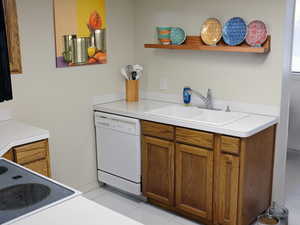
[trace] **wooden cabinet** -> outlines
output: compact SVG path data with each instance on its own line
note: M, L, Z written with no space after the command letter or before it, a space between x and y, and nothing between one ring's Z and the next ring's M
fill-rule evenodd
M233 154L238 155L240 154L240 149L241 145L240 144L240 140L239 138L235 138L226 136L221 136L221 151L225 153Z
M13 161L25 167L43 175L46 176L50 177L51 175L50 166L49 153L48 140L44 140L40 141L15 147L5 154L4 157L5 158L9 160Z
M176 212L207 225L250 225L255 221L256 217L267 209L271 202L273 167L276 125L247 138L239 138L156 123L143 121L142 125L143 143L143 157L142 186L144 195L148 198L149 202Z
M150 198L169 206L173 205L174 199L174 145L172 142L150 137L143 137L143 191L144 195Z
M167 125L156 123L146 121L142 121L142 133L145 135L153 137L157 137L161 139L172 140L174 139L174 127Z
M40 160L24 164L22 165L25 167L42 175L50 177L50 173L48 164L48 160L47 159L43 159L41 160Z
M214 145L214 136L212 133L202 132L184 128L176 128L176 142L180 143L184 143L190 145L197 146L210 149L213 149Z
M215 194L217 203L215 211L216 213L216 224L221 225L235 225L237 221L238 203L239 179L239 157L234 156L227 154L221 154L219 162L219 176L216 180L217 188Z
M213 152L209 150L197 147L194 147L182 144L176 144L176 207L181 210L185 212L189 213L202 218L208 221L212 221L212 210L213 188Z
M47 147L48 149L48 143L45 141L39 141L41 142L37 142L20 146L14 148L15 158L15 159L17 163L22 165L30 163L35 161L40 160L47 158L48 152Z
M4 154L3 158L8 159L6 160L14 161L14 158L13 151L11 151L7 152L6 154Z
M260 132L260 133L254 135L241 141L240 167L239 186L239 196L238 200L239 204L237 225L248 225L254 220L257 215L265 211L270 205L272 193L273 172L274 162L274 155L276 127L274 126Z

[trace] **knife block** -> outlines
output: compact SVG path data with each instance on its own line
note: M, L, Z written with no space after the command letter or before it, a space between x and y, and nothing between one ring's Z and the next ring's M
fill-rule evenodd
M126 101L129 102L138 102L139 100L139 80L126 80Z

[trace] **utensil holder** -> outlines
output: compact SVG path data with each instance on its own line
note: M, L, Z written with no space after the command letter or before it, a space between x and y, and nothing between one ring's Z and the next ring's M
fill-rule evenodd
M126 80L126 101L129 102L135 102L139 101L139 80Z

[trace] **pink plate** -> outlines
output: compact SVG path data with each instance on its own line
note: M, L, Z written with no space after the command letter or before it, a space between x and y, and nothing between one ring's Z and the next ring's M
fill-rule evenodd
M267 39L268 34L266 26L264 23L264 22L257 20L253 21L248 25L248 33L246 37L246 41L248 45L255 47L261 46Z

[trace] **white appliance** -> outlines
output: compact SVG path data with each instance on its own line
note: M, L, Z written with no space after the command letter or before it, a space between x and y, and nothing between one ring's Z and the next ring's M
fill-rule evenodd
M99 181L136 195L141 195L141 142L140 121L136 119L99 112L95 112L96 139L97 145L98 178Z

